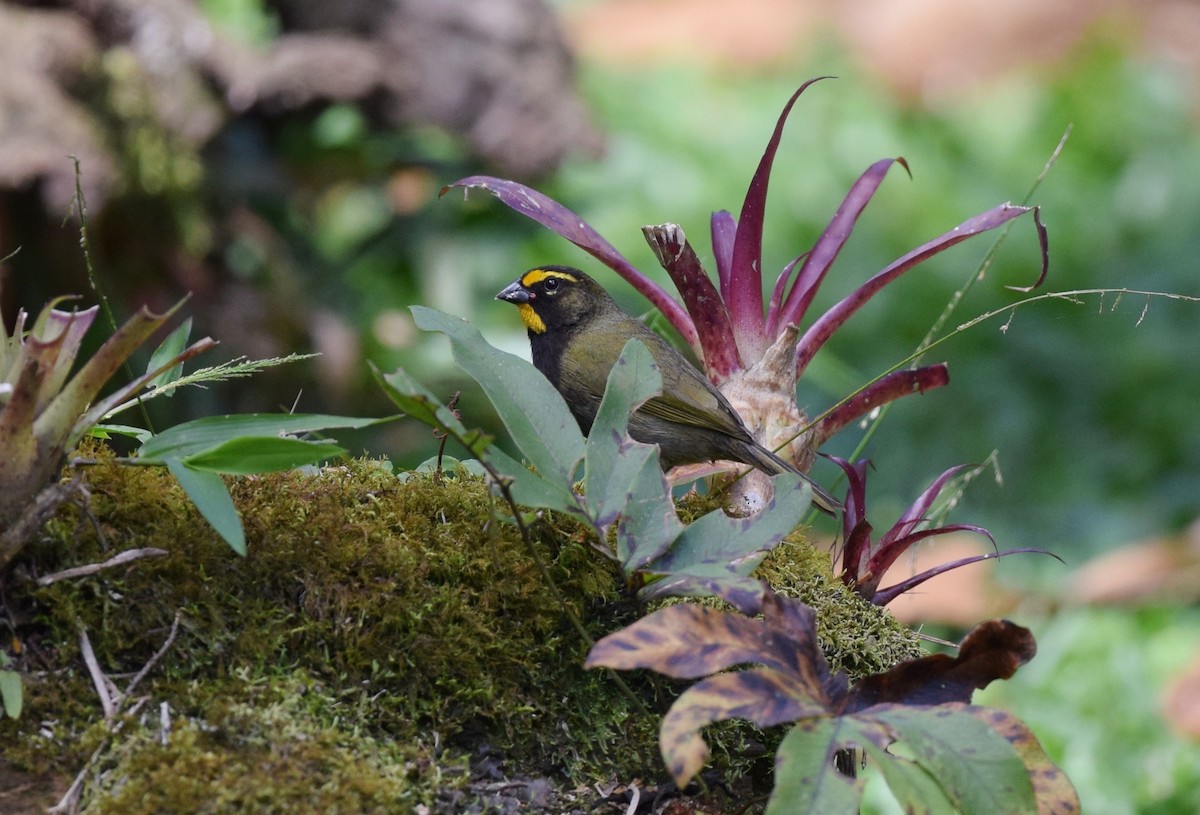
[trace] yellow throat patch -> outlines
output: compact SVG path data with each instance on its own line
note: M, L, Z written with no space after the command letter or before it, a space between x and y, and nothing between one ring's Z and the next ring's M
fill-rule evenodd
M517 306L521 319L529 330L535 333L544 333L547 327L544 322L537 314L533 307L527 303L522 303Z

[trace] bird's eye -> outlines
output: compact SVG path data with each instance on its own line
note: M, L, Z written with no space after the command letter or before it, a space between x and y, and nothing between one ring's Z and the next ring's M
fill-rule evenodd
M552 277L550 277L545 280L543 285L544 289L547 293L553 293L557 291L559 287L559 279Z

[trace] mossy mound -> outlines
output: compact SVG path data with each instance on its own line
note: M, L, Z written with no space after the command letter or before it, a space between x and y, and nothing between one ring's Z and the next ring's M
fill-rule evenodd
M573 625L575 618L594 640L635 620L637 611L611 562L593 550L584 528L552 517L538 525L532 547L523 540L483 481L468 475L394 474L376 462L361 461L308 474L296 472L240 479L230 485L248 536L248 556L239 558L219 539L165 470L118 465L99 447L96 465L87 469L89 507L64 509L20 565L29 577L108 558L127 549L156 546L170 553L38 589L32 581L14 581L6 599L32 616L23 622L26 710L20 721L0 720L0 758L31 771L93 769L83 798L86 812L129 812L134 788L172 777L181 797L144 811L271 812L251 796L270 789L269 800L291 813L340 811L324 798L307 809L291 800L291 778L302 790L348 789L342 811L405 811L416 804L453 811L463 803L466 760L475 755L525 777L546 775L569 782L664 777L657 742L659 715L679 688L645 674L614 675L581 668L588 647ZM914 639L887 615L860 602L829 575L828 557L793 539L764 565L764 575L816 606L832 664L858 674L914 654ZM86 629L101 666L121 689L162 645L179 613L178 637L136 691L147 703L116 732L103 718L80 653L79 632ZM713 732L715 765L747 774L754 760L735 757L746 741L721 727ZM158 712L165 702L172 719L170 740L162 744ZM210 802L196 809L194 798L207 790Z

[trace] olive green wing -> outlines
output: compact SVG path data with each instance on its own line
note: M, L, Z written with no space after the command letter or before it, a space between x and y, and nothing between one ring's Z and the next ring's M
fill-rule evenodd
M748 433L736 412L726 399L699 370L656 334L652 334L654 340L646 341L663 377L663 394L648 401L640 410L652 416L681 424L719 431L738 438L748 438Z

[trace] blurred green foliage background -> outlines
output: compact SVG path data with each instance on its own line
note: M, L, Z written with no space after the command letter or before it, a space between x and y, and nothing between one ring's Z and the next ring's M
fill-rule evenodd
M746 64L726 56L631 58L579 15L609 5L629 12L630 2L559 2L569 33L587 42L579 63L579 92L607 146L601 157L587 145L550 174L520 177L575 210L640 267L671 287L639 235L642 224L677 221L707 262L708 215L715 209L737 210L782 105L799 83L820 74L840 77L807 90L793 113L772 174L764 250L766 278L812 245L854 179L875 159L901 155L912 167L912 180L895 168L861 220L809 314L816 316L895 258L988 207L1025 198L1068 126L1070 138L1034 196L1051 234L1051 269L1043 291L1130 289L1200 296L1200 136L1196 66L1145 44L1138 20L1166 3L1134 6L1083 28L1049 56L1014 36L1005 66L966 79L954 93L914 93L864 57L854 39L820 27L804 42ZM485 400L452 363L444 338L420 335L406 311L415 302L464 316L502 348L528 353L520 321L492 295L535 263L569 263L596 272L628 309L643 314L646 302L577 249L481 194L437 196L442 185L469 174L498 171L461 135L416 120L401 127L379 115L377 99L327 100L230 116L204 141L175 140L146 110L127 54L114 47L99 57L101 70L73 88L82 105L112 118L113 168L83 157L84 183L110 171L117 180L89 214L96 277L124 313L145 302L160 309L190 289L198 329L224 343L212 360L319 350L323 359L151 405L157 426L220 412L289 409L383 416L390 408L367 376L367 359L386 370L403 365L444 397L461 388L464 420L502 434ZM944 468L997 455L1004 481L975 479L951 519L989 527L1003 548L1035 546L1052 550L1073 566L1119 543L1182 530L1200 514L1200 303L1112 292L1030 304L959 334L925 360L950 363L951 386L899 402L870 441L872 521L881 529ZM1081 782L1088 811L1194 812L1197 769L1163 761L1138 781L1086 772L1112 752L1192 759L1197 749L1163 733L1149 697L1126 709L1117 735L1101 724L1116 696L1162 682L1196 648L1193 612L1178 609L1138 616L1069 614L1053 622L1038 661L1017 676L1005 701L1050 733L1052 753L1086 735L1066 769ZM879 295L825 346L801 384L800 402L817 413L913 352L955 291L973 278L994 239L975 238L917 268ZM75 225L26 187L0 194L0 258L4 281L4 315L88 288ZM947 324L948 329L1027 296L1005 288L1032 283L1040 265L1033 225L1023 217ZM287 27L289 3L213 0L201 4L209 20L253 48L269 48ZM421 427L399 421L351 443L412 466L434 454L438 443ZM1056 594L1067 570L1042 559L1013 560L1001 567L1008 579ZM826 451L848 456L863 432L848 428ZM660 42L674 46L689 35L662 24ZM830 482L836 469L822 462L816 474ZM543 136L535 122L523 131L532 143ZM1178 645L1168 659L1153 641Z
M678 221L703 252L712 209L737 209L783 102L802 80L824 73L841 77L812 87L799 101L779 152L769 198L764 252L768 287L778 268L811 245L857 175L879 157L902 155L913 169L911 181L896 168L863 217L809 315L816 315L902 253L996 203L1023 200L1068 126L1071 137L1034 197L1051 232L1051 273L1043 291L1106 288L1200 294L1200 154L1194 77L1142 48L1118 25L1096 24L1055 60L990 76L949 101L901 95L836 38L756 65L583 58L580 91L608 145L603 157L570 156L557 172L531 182L578 212L643 269L669 285L639 236L642 224ZM442 185L468 173L493 170L459 139L433 126L384 127L365 101L306 105L274 117L232 117L189 161L161 159L170 141L134 138L125 156L127 180L91 219L98 278L129 307L146 300L159 307L186 290L197 290L198 326L223 341L228 355L320 350L323 361L156 406L160 422L230 410L308 409L382 413L387 406L370 384L364 360L416 370L445 395L462 388L465 418L497 430L488 405L453 366L443 343L415 331L405 308L419 302L466 317L502 346L525 354L519 322L491 296L520 271L537 263L564 262L599 271L628 309L644 313L646 303L580 251L484 196L435 195ZM944 468L998 454L1004 484L975 480L956 517L990 527L1004 546L1043 546L1076 563L1113 544L1183 528L1200 510L1200 437L1192 423L1200 397L1200 307L1195 303L1113 294L1034 304L960 334L926 360L950 363L950 387L900 401L871 441L873 511L884 523ZM991 244L991 235L974 239L908 273L840 330L801 383L800 403L817 413L912 352L956 289L971 278ZM49 296L86 289L71 224L58 231L57 245L16 217L0 250L23 249L8 262L8 298L30 309ZM1039 262L1032 223L1021 219L987 273L951 317L948 328L1023 297L1005 288L1034 280ZM269 4L212 0L202 7L221 29L259 46L279 35L279 12ZM435 441L403 423L357 444L413 465L434 453ZM826 451L848 456L859 439L848 429ZM562 3L567 12L604 3Z

